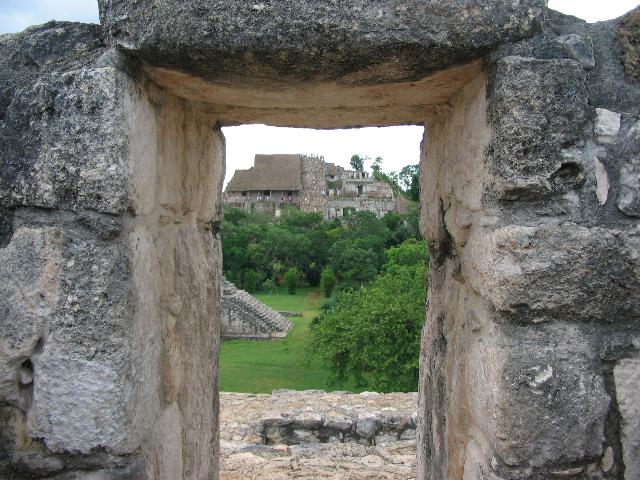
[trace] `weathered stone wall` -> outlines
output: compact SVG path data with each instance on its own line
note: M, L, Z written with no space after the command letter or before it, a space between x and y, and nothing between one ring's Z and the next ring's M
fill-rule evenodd
M301 168L302 177L301 181L302 187L299 198L300 211L307 212L324 213L326 209L326 184L324 172L325 172L325 164L323 159L318 157L301 156L302 170Z
M216 469L216 392L220 255L215 223L218 219L224 141L211 119L188 102L166 94L149 82L124 70L120 55L103 47L96 27L54 22L0 40L2 114L0 118L0 202L2 206L3 239L0 248L0 477L14 479L53 476L63 478L208 478Z
M490 58L487 77L470 82L453 101L450 110L427 125L422 163L423 230L432 250L427 317L421 356L420 419L417 478L636 478L640 451L636 427L638 420L636 374L640 341L639 307L640 289L640 226L633 206L640 187L633 173L639 152L640 88L622 71L616 21L592 25L550 12L545 32L538 37L498 49Z
M232 393L220 392L220 409L221 479L309 479L328 478L406 480L415 479L415 427L417 400L417 393L401 393L383 394L372 392L357 394L341 392L275 390L272 395Z
M219 125L248 122L328 128L425 122L422 166L423 230L432 251L426 325L423 336L418 438L418 478L637 478L640 452L638 398L640 259L639 219L640 93L633 67L638 57L633 27L638 17L592 25L545 10L543 0L423 1L272 2L100 0L105 36L94 26L56 23L0 38L0 472L6 478L150 478L217 479L217 353L219 334L219 203L224 151Z

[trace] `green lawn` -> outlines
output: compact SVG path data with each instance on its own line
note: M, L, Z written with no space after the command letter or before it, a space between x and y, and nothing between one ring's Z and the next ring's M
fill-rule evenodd
M254 295L261 301L276 310L298 312L303 313L303 317L290 318L295 324L286 338L266 341L238 340L230 340L223 342L220 351L220 374L219 383L221 391L260 393L270 393L274 389L286 388L298 390L313 389L354 390L353 385L341 385L329 387L327 383L330 374L327 369L309 356L308 349L310 322L317 314L323 299L318 289L303 288L294 295L289 295L283 290L276 291L271 294L260 294Z

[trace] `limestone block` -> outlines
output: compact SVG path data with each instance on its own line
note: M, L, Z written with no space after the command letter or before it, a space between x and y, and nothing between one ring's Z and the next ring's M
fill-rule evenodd
M97 26L53 22L15 35L4 36L0 41L0 99L0 142L3 154L0 160L0 203L10 206L17 205L70 209L89 208L108 213L123 213L129 206L129 168L127 164L127 141L123 91L126 76L101 56L104 52Z
M563 193L581 184L584 180L584 166L578 159L566 160L562 150L581 144L587 109L585 70L573 60L543 60L509 55L499 60L494 68L489 100L489 113L493 134L488 156L488 169L495 177L493 181L493 195L499 200L538 199L556 192Z
M592 69L596 65L593 48L593 44L590 38L574 34L569 34L558 37L555 41L561 44L564 51L568 57L577 61L586 69Z
M0 159L0 205L8 207L27 206L73 210L88 209L109 214L149 214L159 204L173 212L184 214L195 212L200 220L209 221L221 207L214 200L221 183L221 168L211 158L222 158L223 143L216 134L211 134L215 121L183 101L166 95L149 83L137 82L124 71L123 60L117 52L105 50L96 26L53 22L15 35L4 36L0 41L0 69L5 81L1 83L0 143L3 153ZM35 57L34 65L21 60L25 55ZM187 150L190 158L184 162L178 161Z
M446 238L447 229L452 226L449 234L460 237L455 240L463 244L466 240L467 230L473 222L473 212L481 209L483 196L491 178L487 173L485 157L491 138L491 132L487 118L487 80L483 74L461 89L452 101L451 111L448 116L440 116L426 126L421 150L420 175L421 198L425 199L420 210L420 225L423 236L429 240L441 242ZM452 217L445 229L445 218L447 214Z
M502 326L494 330L487 330L470 345L465 366L470 422L483 432L491 432L489 439L501 465L507 470L516 467L545 467L602 455L605 422L610 400L605 390L604 381L600 374L598 361L591 349L589 334L575 325L546 325L533 331L526 326Z
M617 208L628 216L640 217L640 122L636 122L629 130L624 139L621 150L623 160L620 167L620 191L617 198Z
M589 228L569 223L557 225L521 226L510 225L498 228L474 228L462 253L462 275L498 312L519 323L537 323L551 320L617 322L636 319L640 313L640 306L636 300L640 295L640 247L637 228L626 231L597 227Z
M621 418L621 438L625 468L625 480L636 480L640 478L640 359L622 359L614 369L614 374L617 400Z
M596 108L596 116L594 130L595 135L598 142L604 144L611 144L616 142L616 138L620 129L621 115L616 112L601 108Z
M640 217L640 162L636 163L630 163L623 165L620 169L620 179L621 189L617 201L618 208L627 215L635 217Z
M374 415L363 415L358 418L356 426L356 433L362 437L366 439L372 439L375 435L377 431L379 426L377 417Z
M8 443L0 456L0 477L17 471L48 478L60 471L60 478L112 478L117 475L151 479L156 466L167 479L181 472L182 479L217 478L217 357L219 330L219 276L221 257L216 225L222 210L219 197L223 175L224 141L213 119L191 103L169 96L142 78L133 78L118 53L104 49L98 27L52 22L0 40L0 291L0 403L11 406L10 420L0 425L0 438L8 431L16 441ZM178 444L160 444L170 437Z
M330 413L332 414L327 415L324 424L326 428L338 430L348 431L352 428L353 421L351 417L345 415L341 415L334 412Z
M609 191L610 185L608 175L606 169L600 160L595 156L593 160L594 164L594 170L596 181L596 196L598 200L599 205L601 206L605 204L608 198Z
M301 429L305 429L310 430L319 429L323 424L323 417L319 414L310 412L297 415L293 417L294 426Z
M177 0L163 2L123 0L101 0L99 4L102 23L115 44L155 66L177 69L211 79L240 78L245 82L260 84L266 81L334 79L341 78L350 83L355 81L381 83L393 80L412 79L455 63L477 57L495 45L529 36L539 29L546 8L543 0L493 0L480 6L468 0L407 1L353 0L339 3L298 0L291 2L268 2Z
M49 452L72 452L85 454L96 448L107 448L114 453L131 454L136 450L152 422L156 399L157 382L151 371L158 355L158 344L150 330L147 342L138 345L128 331L137 325L131 323L130 306L132 302L130 268L130 245L126 240L106 242L97 238L90 232L67 222L64 216L53 214L38 223L31 218L18 218L10 243L0 250L0 308L3 312L0 342L0 398L23 411L26 416L27 437L41 439ZM18 370L29 370L31 381L16 382ZM46 224L56 220L54 227ZM146 408L139 408L142 400Z

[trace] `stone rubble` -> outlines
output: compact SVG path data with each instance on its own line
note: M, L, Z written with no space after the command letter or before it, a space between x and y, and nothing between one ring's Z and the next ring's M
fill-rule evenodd
M221 480L258 479L342 479L347 480L366 479L405 480L415 478L415 428L417 401L417 393L401 393L383 394L368 392L357 394L339 392L275 390L272 395L231 393L220 393L220 409Z

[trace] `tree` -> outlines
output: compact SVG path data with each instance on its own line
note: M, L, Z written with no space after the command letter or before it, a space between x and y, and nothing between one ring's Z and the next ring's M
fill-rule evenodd
M314 322L312 333L312 350L315 356L328 364L332 371L334 382L345 382L352 378L359 387L380 391L415 391L418 382L420 334L424 320L424 304L428 267L428 255L425 242L412 240L387 250L383 273L367 287L348 293L338 294Z
M357 242L350 240L342 240L335 243L329 253L329 259L332 269L339 274L341 281L350 283L359 286L374 279L378 272L379 268L379 263L376 254L373 250L361 247Z
M286 273L284 279L287 290L290 295L295 295L297 289L299 285L300 279L300 275L301 277L299 270L295 267L291 267Z
M246 270L243 274L243 287L247 292L252 293L256 292L258 290L259 282L259 275L253 270Z
M331 267L325 267L322 271L320 282L321 289L322 289L326 298L331 297L332 292L336 284L336 280L334 272Z
M223 268L226 278L239 286L245 284L244 273L250 270L257 275L256 290L262 288L265 280L270 278L274 286L289 268L296 267L302 277L313 287L320 285L322 270L329 265L333 268L336 281L356 288L370 281L377 275L385 261L384 249L399 244L407 238L417 236L417 208L414 215L402 215L400 221L397 214L391 213L382 220L370 212L359 212L354 210L343 218L324 221L322 214L302 212L297 209L287 209L280 218L265 214L226 207L222 231Z
M383 162L383 158L379 156L374 159L374 160L371 166L371 168L374 173L375 174L379 174L381 171L381 166Z
M400 185L408 198L414 201L418 201L419 199L420 188L419 181L419 165L407 165L400 171L398 177Z
M398 213L394 211L388 211L384 216L382 220L390 231L393 233L403 226L403 222L402 216Z
M362 172L364 169L364 165L365 157L361 157L361 156L357 154L353 154L350 160L350 164L351 166L354 170Z

